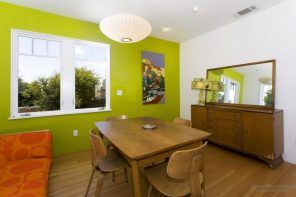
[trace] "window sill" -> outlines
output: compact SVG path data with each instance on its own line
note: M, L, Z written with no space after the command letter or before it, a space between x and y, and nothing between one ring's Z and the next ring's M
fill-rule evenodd
M107 112L111 111L111 108L103 108L105 109L97 108L92 108L90 109L78 109L74 111L53 111L43 112L39 112L23 113L26 114L30 114L27 116L22 116L19 114L15 116L12 116L8 119L11 120L26 119L35 118L48 117L55 116L72 115L82 114L93 113Z

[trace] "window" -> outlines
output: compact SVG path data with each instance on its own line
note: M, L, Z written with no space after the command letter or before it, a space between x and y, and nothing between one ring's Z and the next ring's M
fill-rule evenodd
M218 101L220 103L224 103L225 102L225 98L226 86L226 79L223 77L222 76L220 82L222 82L224 86L224 90L225 89L223 92L219 92Z
M237 101L236 97L238 93L237 90L239 89L237 88L238 86L239 85L233 82L230 82L230 85L228 97L228 103L236 103Z
M22 36L18 36L18 46L17 56L18 68L18 72L16 77L18 81L18 113L22 113L42 111L51 111L60 110L60 75L61 71L60 52L60 42L56 41L50 41L55 43L57 52L55 56L51 56L48 49L52 47L52 45L48 45L49 41L45 40Z
M224 84L225 88L224 87L224 92L220 92L219 95L219 99L218 97L219 102L226 103L239 103L239 99L240 89L239 84L237 81L233 80L232 79L225 76L221 76L221 80L220 81Z
M84 45L78 43L75 47L75 90L76 106L75 104L76 109L90 108L97 107L104 107L106 103L105 104L106 92L106 78L105 59L104 50L97 47Z
M260 83L259 101L259 105L271 106L272 104L272 85L270 84Z
M12 30L12 67L11 118L32 117L79 113L86 113L110 110L110 96L109 91L110 78L109 74L110 70L109 50L109 45L55 36L36 33L17 30Z

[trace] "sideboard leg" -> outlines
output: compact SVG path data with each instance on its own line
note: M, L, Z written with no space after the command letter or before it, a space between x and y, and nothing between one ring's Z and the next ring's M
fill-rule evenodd
M283 162L283 160L282 156L280 156L278 157L273 160L268 159L264 159L264 161L268 164L270 168L275 169L280 166Z

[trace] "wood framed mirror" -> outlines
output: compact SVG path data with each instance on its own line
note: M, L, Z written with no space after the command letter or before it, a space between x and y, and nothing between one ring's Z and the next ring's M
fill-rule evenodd
M274 109L275 105L275 88L276 66L276 60L272 59L274 60L269 60L236 65L222 67L210 69L207 70L207 80L215 82L220 82L222 87L219 91L211 90L207 90L206 101L207 104L220 105L231 105L243 107L254 107L270 109Z

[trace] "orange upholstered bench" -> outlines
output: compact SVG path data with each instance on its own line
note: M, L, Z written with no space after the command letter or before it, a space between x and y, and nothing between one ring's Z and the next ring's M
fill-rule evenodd
M4 135L0 135L0 197L43 197L47 196L48 180L49 172L52 160L52 144L51 146L52 137L50 132L48 130L44 131L39 131Z

